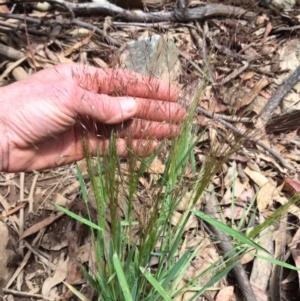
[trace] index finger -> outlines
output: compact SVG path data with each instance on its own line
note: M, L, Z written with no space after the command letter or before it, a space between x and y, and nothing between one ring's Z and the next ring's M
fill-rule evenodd
M114 69L101 69L90 66L70 65L72 76L82 88L102 94L106 94L112 96L128 96L173 102L177 101L179 94L178 88L168 82L145 76L128 70Z

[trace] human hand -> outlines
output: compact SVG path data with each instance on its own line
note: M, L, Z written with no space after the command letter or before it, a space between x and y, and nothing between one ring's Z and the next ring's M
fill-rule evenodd
M95 155L99 150L103 156L107 150L112 129L117 134L117 150L120 156L128 155L127 145L139 156L149 156L158 145L157 141L166 138L173 138L179 134L179 123L183 121L186 113L184 108L175 102L178 97L178 90L173 86L155 79L151 79L133 72L109 69L105 70L99 69L93 67L69 64L64 64L38 72L22 81L1 88L0 111L0 170L9 172L39 170L67 164L84 158L83 139L83 133L87 134L90 151Z

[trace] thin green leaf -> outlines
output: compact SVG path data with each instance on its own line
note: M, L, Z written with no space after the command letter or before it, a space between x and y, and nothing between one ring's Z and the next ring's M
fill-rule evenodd
M80 300L85 301L89 301L91 300L84 296L84 295L71 285L66 282L63 281L63 282L73 294L75 294Z
M219 229L228 235L229 235L235 238L239 241L252 247L256 249L261 250L264 252L269 253L268 251L261 247L261 246L237 231L212 218L204 213L200 211L196 210L192 210L192 212L200 218L206 221L206 222Z
M160 284L151 274L147 269L145 272L145 269L141 267L140 266L140 270L146 278L165 301L172 301L172 299L168 294L167 292Z
M53 203L54 206L59 210L63 212L69 216L82 223L90 227L91 228L95 229L99 231L103 231L102 230L99 226L88 220L76 214L61 206L57 204Z
M115 253L114 252L113 258L113 262L117 275L118 279L120 283L121 289L123 293L124 297L126 301L133 301L126 279L124 272L122 268L121 263L117 254Z
M236 264L236 262L234 262L232 263L223 269L219 272L209 281L194 295L189 299L188 300L188 301L192 301L196 299L199 296L203 294L206 290L212 286L221 279L226 276L229 272Z
M183 264L185 263L191 252L190 250L187 250L181 257L177 262L171 269L168 273L167 277L165 279L162 284L162 287L165 288L175 277L179 270L180 272L182 269Z
M274 259L275 258L266 257L259 254L254 253L250 252L249 254L262 259L273 264L278 265L282 267L287 268L291 270L294 270L298 272L300 271L300 268L297 268L297 267L282 261Z

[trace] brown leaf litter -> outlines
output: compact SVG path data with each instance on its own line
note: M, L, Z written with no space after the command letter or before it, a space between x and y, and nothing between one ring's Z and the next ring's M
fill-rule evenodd
M236 227L242 222L245 227L261 224L275 209L288 203L290 196L299 192L299 98L300 84L296 72L300 65L299 52L299 2L285 1L290 7L286 11L278 6L278 1L246 1L230 0L221 2L216 0L190 1L182 11L183 1L150 1L143 1L146 9L138 11L120 8L116 5L97 4L97 9L90 9L90 3L63 2L66 8L50 3L42 8L37 4L25 4L26 11L19 4L11 11L13 5L0 5L0 50L1 86L24 78L34 71L69 62L93 65L100 68L124 66L124 57L133 59L132 66L136 57L130 45L156 35L173 42L177 54L173 57L174 67L166 70L182 91L180 102L188 107L195 96L195 89L206 79L205 88L199 99L198 115L194 124L209 129L194 149L199 167L205 161L209 149L234 146L247 133L248 137L238 151L229 158L212 180L215 192L206 192L197 202L196 209L204 209L213 201L223 220ZM94 257L91 241L80 238L80 226L70 229L70 219L54 209L51 200L84 215L84 206L80 206L79 188L74 165L64 167L34 174L0 174L1 232L3 243L0 280L6 281L2 295L14 295L16 300L28 300L32 298L71 298L73 293L63 285L63 280L72 286L83 279L81 265ZM284 297L288 300L298 300L300 277L299 273L278 267L252 255L253 249L249 251L231 274L221 280L202 297L208 300L241 300L239 287L250 293L247 300L265 300L269 297L274 301ZM298 247L300 208L292 204L278 223L270 226L259 234L259 243L276 259L280 259L300 268ZM189 279L202 272L226 250L212 243L206 229L198 218L191 216L179 252L200 247L202 253L192 263L181 286ZM136 220L145 221L158 188L155 184L164 169L163 153L146 171L147 177L140 178L140 189L135 201L133 213ZM191 196L188 180L185 195L171 221L175 225L179 222ZM247 210L256 193L257 213ZM119 215L123 218L126 204L120 201ZM192 167L187 168L186 179L193 179ZM187 292L175 300L188 300L191 292ZM136 242L139 232L137 228L132 231L132 240ZM125 176L128 168L124 162L121 169ZM87 181L88 176L82 162L81 169ZM165 46L161 39L158 43L162 53ZM289 79L294 76L295 82L289 86ZM208 282L212 275L208 274L204 281ZM264 119L258 116L265 110ZM90 15L84 14L83 5ZM109 230L110 216L106 224ZM92 298L93 292L85 294ZM93 196L88 186L91 200Z

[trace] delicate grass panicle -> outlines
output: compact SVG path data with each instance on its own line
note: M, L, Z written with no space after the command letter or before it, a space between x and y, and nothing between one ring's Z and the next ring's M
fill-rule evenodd
M172 300L190 291L189 301L194 300L221 279L238 261L246 251L258 249L264 251L254 240L262 229L266 228L274 221L270 218L247 235L241 233L245 218L242 218L236 230L212 218L195 208L195 205L204 194L205 190L211 183L212 178L233 153L245 142L246 137L240 137L231 144L228 137L221 143L207 151L205 162L199 165L195 152L195 147L203 142L206 129L199 129L194 120L199 98L205 87L205 81L193 91L193 98L189 105L187 116L181 127L179 136L172 140L160 142L159 146L154 152L152 142L147 140L147 128L143 129L145 133L143 142L140 147L149 149L150 156L142 159L132 151L132 144L136 142L134 128L141 128L140 120L132 120L114 128L110 127L108 133L109 142L106 149L97 149L96 158L92 157L88 139L82 138L90 184L84 182L80 169L78 173L83 198L87 203L88 209L91 197L95 199L95 205L97 209L97 220L85 220L84 223L90 226L94 238L96 265L85 270L85 276L96 291L99 300L141 301ZM186 279L185 274L192 261L202 250L202 244L195 248L187 248L184 237L186 224L192 214L223 231L231 237L234 248L231 252L224 255L223 260L217 260L199 274L190 279ZM172 221L177 207L188 194L189 197L179 221L175 225ZM120 156L118 141L119 136L126 138L127 144L123 150L127 156L126 160ZM114 96L134 88L125 80L120 83L120 91L111 91ZM149 94L144 97L150 97L157 87L153 86L151 81L147 82ZM157 157L163 162L162 166L163 170L159 172L154 168ZM164 130L164 123L161 117L153 125ZM97 132L97 124L92 124L93 131ZM209 281L203 282L206 276L210 274ZM278 212L275 218L280 218L282 212ZM253 209L254 199L248 213ZM176 126L173 131L178 131ZM148 123L148 127L154 126ZM91 129L87 129L87 135ZM179 133L175 132L171 137Z

